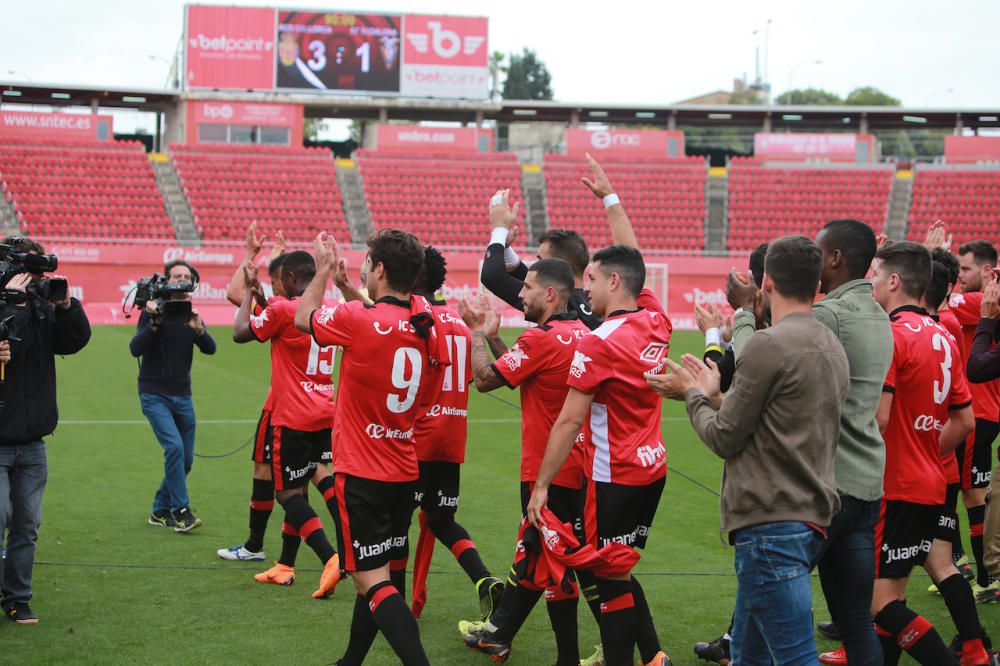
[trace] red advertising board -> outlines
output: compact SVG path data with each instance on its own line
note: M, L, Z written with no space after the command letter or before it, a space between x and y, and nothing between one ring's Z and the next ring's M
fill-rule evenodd
M973 164L983 162L1000 162L1000 137L986 136L949 136L944 137L945 162L949 164Z
M304 117L303 105L294 104L266 103L214 102L190 101L187 104L187 141L191 144L198 143L198 126L203 123L229 125L263 126L274 127L286 127L290 129L291 146L298 146L302 144Z
M400 93L407 96L483 99L489 95L488 36L488 19L483 17L432 16L409 14L404 17L403 62Z
M64 243L40 239L47 249L59 257L61 273L68 277L73 295L82 300L93 324L133 324L137 319L126 320L122 312L122 301L139 279L162 271L165 262L175 259L186 259L198 269L202 279L198 292L194 296L194 305L210 324L230 324L236 311L225 299L225 289L244 252L240 244L208 245L201 248L183 248L171 245L149 244L135 246ZM732 266L745 264L745 258L721 257L682 257L646 252L648 285L662 299L676 329L693 329L696 325L693 314L694 303L716 303L725 309L725 278ZM481 287L479 280L483 252L447 252L449 275L442 292L449 301L478 297ZM359 250L344 250L350 273L355 280L367 251ZM514 308L502 307L504 326L524 326L523 318ZM261 259L261 271L266 268L265 259Z
M272 8L257 8L222 6L188 5L186 9L185 53L185 84L186 88L255 89L272 89L274 85L276 10Z
M6 110L0 112L0 137L23 138L37 138L77 140L95 140L105 141L113 139L113 116L73 114Z
M873 149L874 143L871 136L850 134L794 133L756 133L754 157L778 161L801 161L807 159L823 159L839 162L848 162L871 161L866 158Z
M458 128L449 128L427 127L416 125L400 125L378 124L376 134L377 150L382 151L392 151L396 152L417 151L424 152L428 151L466 153L492 150L493 140L492 130L462 127ZM485 146L481 146L481 137L486 137Z
M566 133L566 155L573 157L582 157L588 152L597 159L604 157L639 157L662 158L684 156L684 134L679 131L644 129L626 129L590 130L578 128L567 128Z

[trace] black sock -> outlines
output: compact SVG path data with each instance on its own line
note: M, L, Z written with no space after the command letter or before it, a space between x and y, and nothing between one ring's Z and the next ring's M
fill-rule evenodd
M365 597L375 622L400 660L404 665L429 666L429 662L422 645L416 620L403 598L389 581L383 581L371 587Z
M460 565L473 583L490 576L489 570L485 567L477 550L467 531L458 523L454 519L454 514L450 513L434 515L428 519L428 526L435 537L451 551Z
M518 577L513 565L509 572L497 609L494 613L491 622L496 627L501 627L509 616L513 603L517 587Z
M578 570L574 572L579 583L580 588L580 592L584 598L596 622L600 625L600 604L601 598L597 587L596 578L592 572L584 570Z
M637 630L636 641L643 664L650 662L662 649L658 638L649 607L642 588L637 579L632 577L632 590L637 622Z
M503 623L494 635L496 639L504 642L511 643L542 594L541 590L530 589L519 583L513 590L509 613L505 617Z
M268 521L274 507L274 485L272 480L254 478L252 484L252 492L249 504L250 509L249 516L249 536L244 545L246 549L252 552L259 552L263 550L263 542Z
M304 495L294 494L285 500L283 505L286 513L286 521L294 527L309 547L311 547L324 565L336 552L325 535L320 521Z
M897 644L919 663L932 666L952 664L956 661L953 656L934 627L928 620L909 609L899 600L888 603L875 617L875 623L895 638Z
M895 638L886 631L876 625L876 633L882 649L883 657L883 666L897 666L901 657L902 650L898 645Z
M578 640L577 607L578 603L578 596L567 598L547 600L546 604L551 626L555 636L557 651L557 657L556 666L578 666L580 659ZM548 590L545 596L549 596Z
M983 544L984 540L985 504L967 509L967 513L969 521L970 545L976 564L976 582L981 588L990 585L990 577L984 563L984 549Z
M955 529L951 535L953 563L965 556L961 535L961 530L959 514L956 510L957 505L957 501L961 491L961 483L955 483L947 485L946 499L945 504L950 510L955 511Z
M981 638L982 627L979 619L972 591L970 585L960 574L956 573L938 584L939 591L944 600L962 640L973 640Z
M297 530L285 520L282 526L282 545L281 554L277 561L281 564L291 567L294 567L298 551L301 544L301 538Z
M390 581L405 601L406 595L406 567L408 560L409 559L393 560L390 561Z
M320 493L332 518L336 515L335 489L335 483L333 475L322 478L316 485L316 488Z
M348 645L343 657L337 663L341 666L361 666L378 632L378 627L373 617L365 596L358 593L355 601Z
M597 578L602 602L602 612L600 633L604 650L605 664L609 666L631 666L633 662L637 632L637 620L631 580L626 581Z

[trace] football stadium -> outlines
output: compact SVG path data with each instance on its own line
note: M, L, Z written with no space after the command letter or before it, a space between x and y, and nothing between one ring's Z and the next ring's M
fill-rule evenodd
M177 5L174 23L142 26L176 39L162 86L93 85L0 67L0 602L0 663L510 664L1000 664L1000 519L988 500L1000 448L1000 105L948 106L945 87L914 105L862 85L844 99L804 84L822 62L809 52L793 58L786 90L774 96L767 66L770 18L753 27L756 69L725 89L670 103L558 99L534 47L497 36L504 8L462 16L419 4L361 10L316 6Z

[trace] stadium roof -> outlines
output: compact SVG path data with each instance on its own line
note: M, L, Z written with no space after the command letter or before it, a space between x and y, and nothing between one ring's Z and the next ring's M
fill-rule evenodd
M575 124L587 122L676 126L682 125L763 127L769 122L772 129L808 128L813 129L862 128L866 130L937 128L1000 128L1000 108L968 109L919 108L874 106L652 105L600 105L554 101L508 100L497 102L469 100L426 99L349 95L326 95L311 93L245 92L204 90L184 92L166 89L109 88L14 81L0 82L0 99L4 103L83 107L130 108L146 112L166 111L183 99L222 101L278 102L302 104L308 117L474 122L478 119L510 122L525 121L543 121Z

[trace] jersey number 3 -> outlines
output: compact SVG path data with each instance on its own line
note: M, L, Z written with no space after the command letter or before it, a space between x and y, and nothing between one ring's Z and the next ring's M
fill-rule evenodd
M951 383L951 375L952 361L951 348L944 336L939 333L935 333L932 339L933 348L937 351L943 351L943 358L940 364L942 375L942 381L935 380L933 386L934 398L935 404L943 404L949 394Z

